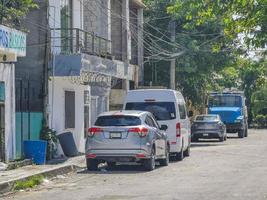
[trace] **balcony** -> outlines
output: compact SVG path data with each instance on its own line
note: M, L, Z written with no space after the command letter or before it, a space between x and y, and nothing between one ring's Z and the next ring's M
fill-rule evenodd
M52 29L52 41L53 51L57 54L69 55L78 54L85 54L94 55L102 57L109 58L111 57L111 41L107 39L98 36L94 33L93 32L89 32L76 28L65 29L59 28L55 28L57 29Z

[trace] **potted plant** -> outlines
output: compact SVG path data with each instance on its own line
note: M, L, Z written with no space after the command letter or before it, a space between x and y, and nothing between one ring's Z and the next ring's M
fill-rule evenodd
M42 129L40 136L40 139L43 140L47 141L47 145L46 158L47 160L51 160L54 156L56 152L56 147L55 147L58 140L57 138L56 131L52 129L51 130L48 126L44 126Z

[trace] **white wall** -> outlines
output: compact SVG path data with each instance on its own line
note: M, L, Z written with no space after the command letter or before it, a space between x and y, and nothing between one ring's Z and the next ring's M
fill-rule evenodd
M85 145L84 132L84 91L86 90L90 91L90 87L82 85L74 84L67 78L55 77L54 81L49 81L49 117L50 127L54 129L59 133L68 131L72 132L78 149L80 152L84 152ZM75 91L75 129L65 129L65 91ZM54 99L52 102L53 92L53 83L54 85ZM59 153L63 153L60 150ZM53 119L51 118L53 114Z
M14 64L6 64L0 63L0 81L6 82L5 83L5 143L6 155L6 159L7 163L10 160L15 159L15 129L15 77L14 71L15 67Z

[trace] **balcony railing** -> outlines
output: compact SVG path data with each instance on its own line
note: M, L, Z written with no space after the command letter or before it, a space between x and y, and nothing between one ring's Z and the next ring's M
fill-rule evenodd
M84 53L92 55L96 55L106 57L111 55L111 41L107 39L98 36L94 33L93 32L89 32L76 28L65 29L61 28L57 28L51 30L56 32L54 34L52 31L52 44L54 51L59 53L62 54L71 54Z

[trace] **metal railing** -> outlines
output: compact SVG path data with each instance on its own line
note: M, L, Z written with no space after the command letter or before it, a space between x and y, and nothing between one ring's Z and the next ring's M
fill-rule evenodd
M107 39L101 37L92 32L87 32L87 31L76 28L71 28L67 29L61 28L55 28L57 29L53 29L50 31L55 31L55 34L52 33L52 47L57 51L55 52L59 52L62 54L71 54L84 53L94 55L103 56L107 57L107 56L111 55L111 41Z

